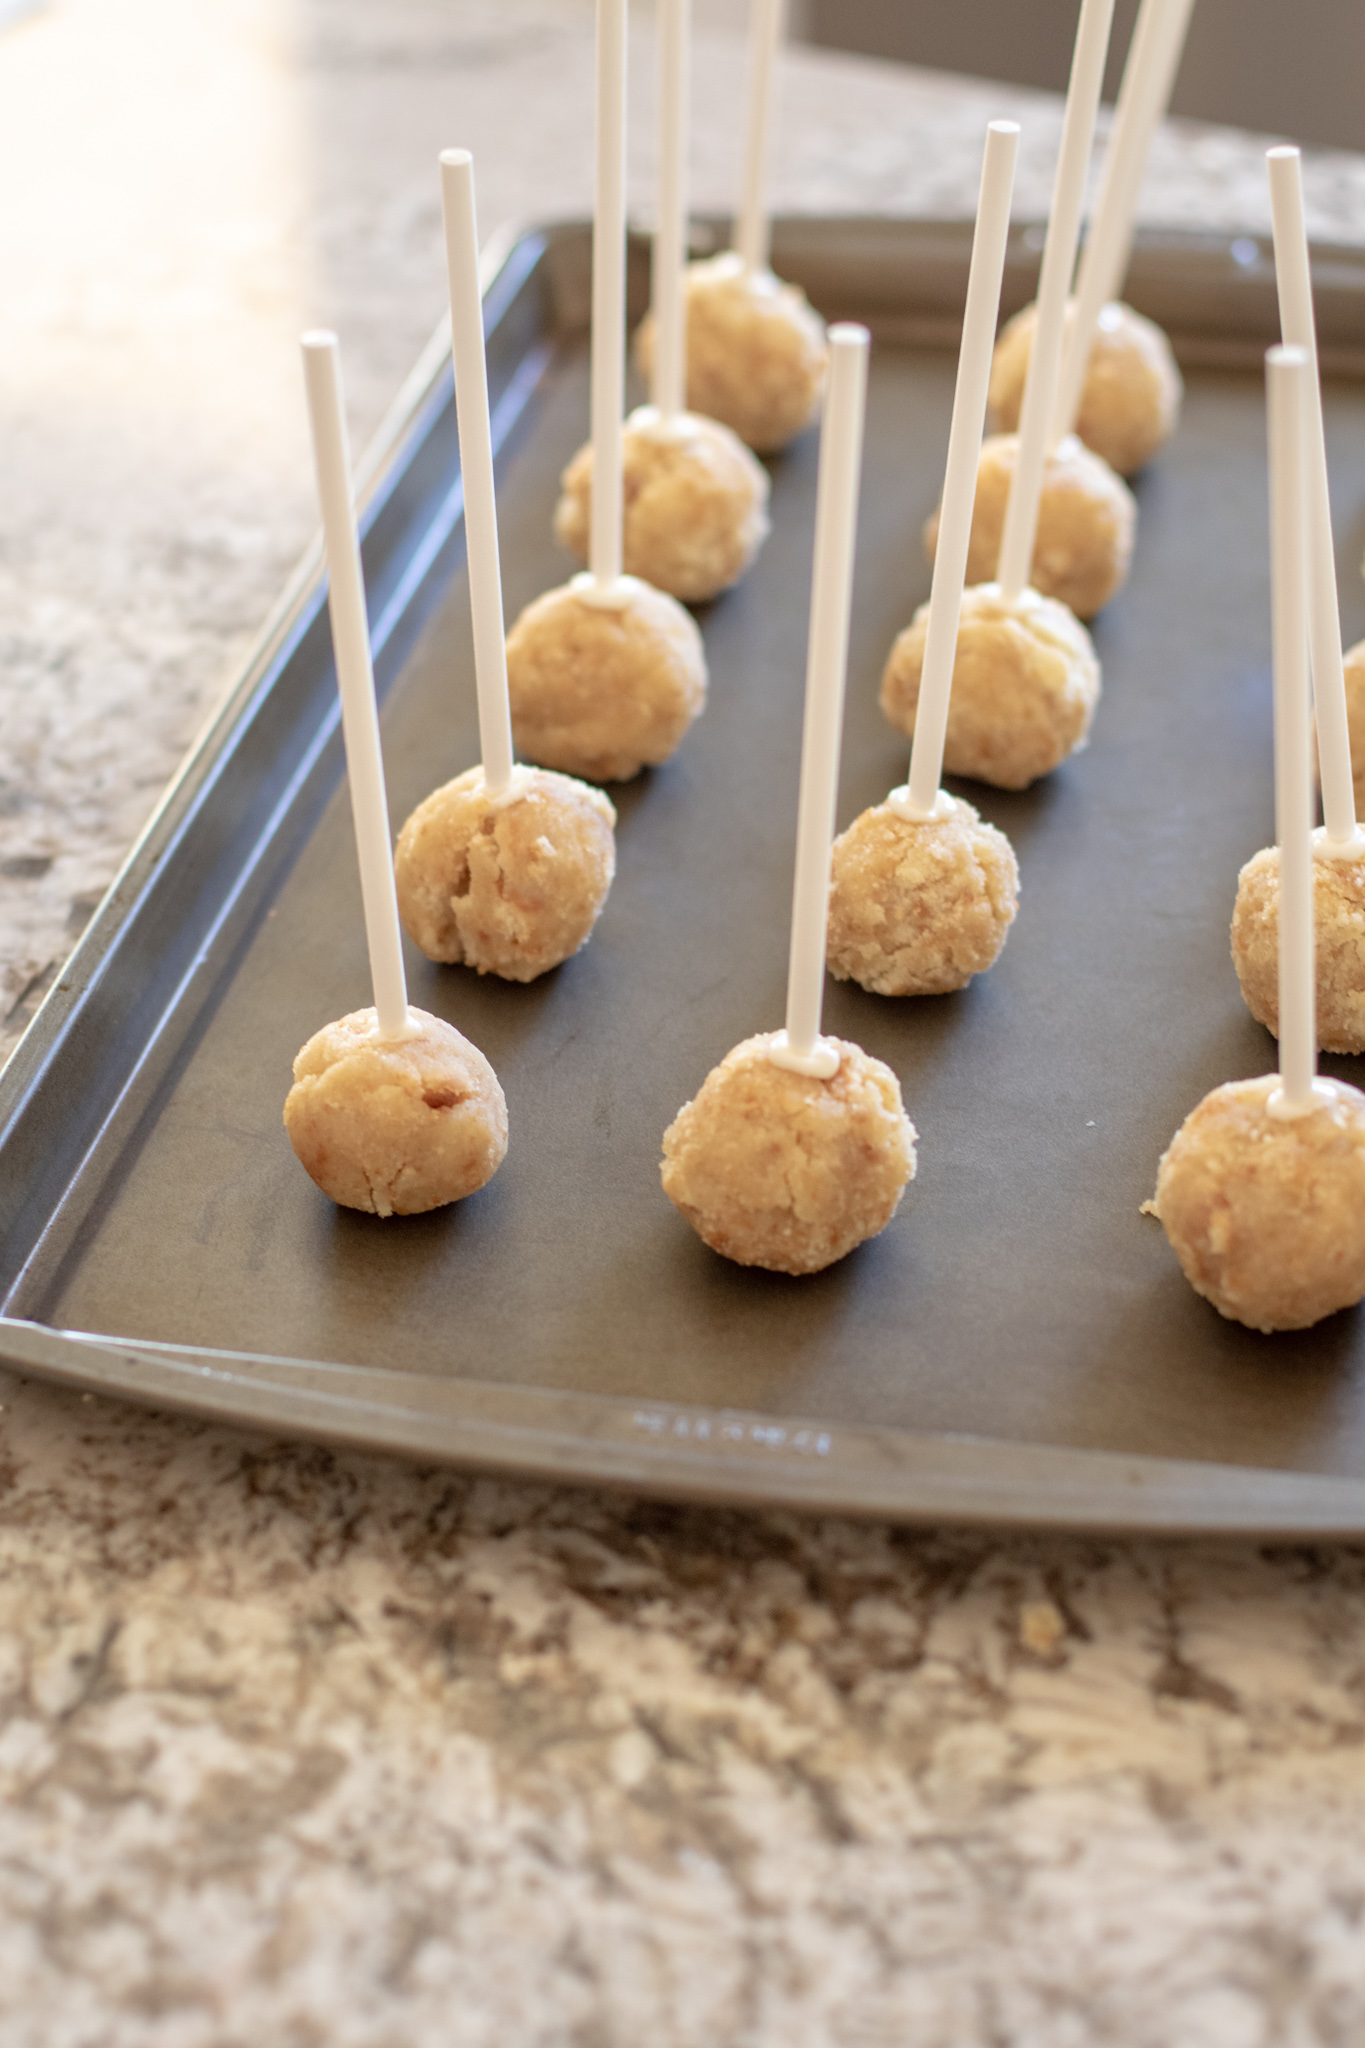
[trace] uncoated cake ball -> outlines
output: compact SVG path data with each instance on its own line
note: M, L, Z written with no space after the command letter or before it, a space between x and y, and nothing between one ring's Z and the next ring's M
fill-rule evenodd
M829 1080L807 1077L778 1066L766 1054L775 1033L743 1040L712 1071L663 1136L662 1182L667 1196L711 1248L736 1262L797 1275L820 1271L887 1226L916 1167L915 1131L905 1114L895 1073L854 1044L836 1039L841 1064Z
M688 266L686 274L687 404L692 411L723 422L753 449L763 452L778 451L817 416L828 360L824 324L798 287L778 281L770 271L751 272L733 251ZM637 329L635 348L638 367L646 381L652 373L656 324L651 313Z
M1046 459L1030 581L1041 594L1058 598L1081 619L1089 619L1120 590L1128 572L1135 532L1136 502L1124 481L1072 434ZM982 444L966 574L967 585L985 582L995 577L1009 494L1018 452L1016 434L991 435ZM923 529L926 551L932 561L939 527L937 511Z
M416 1214L466 1197L489 1181L506 1154L508 1133L506 1103L495 1072L483 1054L454 1027L422 1011L409 1009L415 1035L394 1041L376 1037L376 1011L370 1007L327 1025L306 1042L293 1063L294 1083L284 1104L284 1122L294 1151L315 1183L337 1204L385 1216Z
M1014 603L1007 603L997 583L970 587L963 593L944 752L945 770L1009 789L1022 789L1085 745L1100 690L1100 666L1086 629L1063 603L1026 589ZM890 722L910 737L914 733L928 622L927 603L894 642L881 683L880 704Z
M668 758L705 705L707 686L705 655L696 622L675 599L636 578L623 578L613 587L614 601L606 604L572 582L544 594L522 612L507 639L508 684L515 745L526 758L593 781L624 780Z
M624 504L623 519L623 564L625 570L684 602L703 602L733 584L749 566L768 531L769 478L752 453L728 427L690 412L665 423L650 406L632 413L623 431ZM562 493L553 519L556 538L586 562L589 548L593 455L591 443L579 450L561 477Z
M1280 1080L1271 1075L1224 1085L1209 1093L1188 1116L1160 1161L1153 1207L1189 1281L1222 1315L1264 1332L1304 1328L1365 1297L1365 1095L1345 1083L1326 1083L1331 1099L1298 1119L1280 1120L1266 1107Z
M586 943L608 894L615 873L614 808L602 793L559 773L517 765L508 791L490 799L480 765L438 788L409 816L398 838L395 867L400 916L412 939L431 960L463 964L525 983L559 964Z
M1174 432L1184 387L1165 330L1123 303L1112 303L1101 308L1075 426L1079 438L1121 476L1130 476L1143 466ZM996 428L1009 432L1017 429L1036 322L1036 305L1028 305L1003 328L994 351L989 388L989 401ZM1068 305L1066 323L1069 330L1075 307Z
M1365 639L1345 651L1344 662L1348 728L1357 811L1365 812Z
M1335 1053L1365 1052L1365 859L1328 857L1313 860L1317 1035L1320 1047ZM1280 859L1278 846L1259 851L1240 871L1231 928L1232 957L1246 1004L1258 1021L1278 1036L1278 970Z
M827 963L836 978L854 980L872 992L892 996L941 994L959 989L998 958L1018 906L1018 868L1010 842L967 802L944 795L941 815L923 823L909 819L890 801L863 812L833 844Z

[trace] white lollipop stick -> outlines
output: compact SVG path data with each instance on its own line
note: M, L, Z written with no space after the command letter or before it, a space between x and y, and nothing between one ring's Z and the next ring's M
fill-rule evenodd
M471 154L464 150L447 150L440 159L451 307L453 357L484 785L489 795L500 795L510 784L513 762L491 438Z
M1268 1102L1271 1113L1288 1119L1315 1108L1316 1045L1307 618L1306 471L1309 357L1302 348L1279 346L1266 354L1270 485L1276 825L1280 856L1278 988L1280 1085Z
M864 421L869 335L866 328L845 322L829 329L830 375L820 446L786 1020L786 1027L769 1049L777 1064L820 1078L829 1078L839 1067L838 1051L820 1037L830 879L830 851L834 833Z
M742 192L734 246L749 274L767 271L770 257L770 218L766 205L766 185L776 60L784 38L786 0L752 0L750 34L747 119Z
M1029 582L1050 428L1055 409L1067 295L1075 263L1083 196L1115 0L1082 0L1038 292L1036 322L1020 414L1017 460L1006 511L997 575L1006 602L1014 603Z
M624 405L626 0L597 0L596 182L592 269L591 422L593 461L589 572L598 587L616 584L622 573L622 414Z
M906 816L923 820L934 816L938 801L952 678L1009 221L1019 126L1000 120L988 126L980 189L931 590L926 638L907 790L897 804Z
M1094 337L1102 307L1119 294L1128 265L1137 201L1152 134L1168 102L1187 33L1193 0L1143 0L1129 48L1095 208L1076 283L1074 316L1066 344L1052 432L1053 445L1074 429L1080 406Z
M301 340L329 583L329 606L342 715L343 734L379 1038L394 1040L410 1033L391 841L360 556L342 400L338 341L334 332L308 331Z
M687 189L686 171L690 0L659 0L658 206L653 245L652 291L656 328L651 400L664 421L671 420L685 409L686 353L684 270L686 259Z
M1283 341L1305 351L1311 369L1308 407L1307 506L1309 525L1309 634L1325 827L1329 845L1359 853L1326 454L1308 247L1303 208L1300 151L1294 147L1278 147L1267 152L1273 223L1275 262Z

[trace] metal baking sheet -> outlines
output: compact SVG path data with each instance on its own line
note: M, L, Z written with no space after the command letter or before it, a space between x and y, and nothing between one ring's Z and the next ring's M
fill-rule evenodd
M1207 1087L1273 1065L1274 1045L1242 1008L1225 937L1238 866L1272 835L1264 426L1258 354L1276 331L1266 250L1178 236L1142 245L1131 291L1176 333L1190 381L1179 436L1139 481L1140 527L1132 580L1094 626L1105 685L1090 749L1021 796L959 784L1015 842L1023 877L1021 914L997 968L957 997L894 1003L830 982L825 1022L893 1065L920 1133L920 1173L889 1230L826 1274L802 1281L736 1268L705 1250L657 1184L661 1130L733 1042L782 1019L816 456L814 434L773 464L773 533L749 578L703 613L712 700L673 763L617 790L619 875L591 947L542 982L518 988L409 957L412 999L465 1030L492 1058L508 1095L512 1150L490 1187L456 1208L395 1223L335 1210L295 1163L279 1119L293 1052L322 1023L369 1000L363 934L317 565L306 565L234 700L179 782L0 1083L0 1353L35 1372L270 1427L486 1466L624 1483L665 1493L1014 1524L1365 1531L1365 1323L1352 1311L1306 1334L1265 1339L1224 1322L1189 1290L1143 1202L1167 1139ZM826 310L875 325L840 823L904 777L905 749L874 701L887 646L928 590L918 532L942 474L969 229L889 221L784 224L776 260ZM437 349L421 367L369 466L366 553L393 819L478 755L449 373ZM489 267L488 320L508 615L572 570L548 531L558 472L585 434L588 234L573 226L521 237ZM1326 394L1346 631L1365 633L1365 388L1347 375ZM1318 252L1324 344L1348 373L1365 303L1365 253ZM1022 233L1011 250L1009 298L1026 298L1038 258Z

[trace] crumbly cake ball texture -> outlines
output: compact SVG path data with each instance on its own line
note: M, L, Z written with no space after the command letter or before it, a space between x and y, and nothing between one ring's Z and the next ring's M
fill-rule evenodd
M828 360L824 323L798 287L780 282L769 272L751 273L732 251L689 266L686 275L687 404L691 410L727 424L748 446L763 453L778 451L814 420L820 406ZM656 325L651 313L636 330L637 365L646 381L652 373Z
M1083 620L1091 617L1119 591L1129 571L1136 523L1136 502L1126 484L1104 461L1071 435L1046 459L1030 582L1039 593L1057 598ZM1007 503L1019 448L1016 434L991 435L982 444L966 574L967 584L986 582L996 574ZM937 539L938 512L924 525L925 548L932 562Z
M1164 329L1123 303L1112 303L1101 308L1076 423L1078 438L1125 478L1141 468L1175 431L1184 385ZM1036 305L1027 306L1005 325L997 341L992 364L988 397L994 422L1001 431L1012 432L1017 428L1036 321ZM1070 328L1074 307L1068 305L1066 320Z
M1313 860L1317 1031L1320 1047L1335 1053L1365 1052L1365 860L1324 858ZM1278 1036L1278 971L1280 860L1278 847L1261 850L1240 871L1231 928L1232 957L1246 1004L1258 1021Z
M327 1025L306 1042L293 1063L294 1083L284 1104L284 1123L295 1153L315 1183L337 1204L384 1216L420 1213L466 1197L484 1185L502 1163L508 1142L507 1106L497 1076L485 1056L452 1026L418 1009L408 1011L417 1031L409 1038L385 1041L376 1037L376 1012L371 1007Z
M730 428L696 414L684 414L665 426L649 407L628 418L623 435L624 506L623 519L623 562L625 570L684 602L703 602L735 583L750 565L768 531L769 479L757 459ZM590 443L573 458L561 477L562 493L553 519L556 538L586 563L589 545L593 458Z
M1022 789L1085 745L1100 690L1100 666L1087 630L1065 604L1027 589L1010 605L996 584L970 586L963 594L944 751L945 770L1009 789ZM915 728L929 611L926 603L893 644L881 684L880 705L890 722L910 737Z
M1280 1081L1270 1075L1220 1086L1204 1098L1185 1120L1160 1162L1153 1207L1189 1281L1222 1315L1264 1332L1304 1328L1365 1297L1365 1095L1344 1083L1330 1083L1333 1099L1300 1118L1285 1121L1269 1115L1267 1104Z
M1365 639L1345 652L1344 661L1348 725L1357 812L1365 813Z
M594 602L571 584L547 592L522 611L507 639L507 671L516 750L528 759L594 781L625 780L668 759L706 703L707 671L701 636L694 620L676 600L636 578L621 579L619 604Z
M905 1114L895 1073L854 1044L837 1040L840 1066L828 1081L807 1077L778 1066L766 1055L775 1034L764 1034L739 1043L707 1077L696 1097L682 1108L664 1136L662 1178L665 1193L711 1249L738 1263L799 1275L819 1271L886 1227L916 1169L915 1131Z
M1009 840L961 799L946 798L942 816L926 822L910 821L890 802L867 810L833 843L827 962L836 979L853 979L871 992L892 996L945 994L959 989L998 958L1018 906L1018 867Z
M601 792L559 773L517 766L508 792L489 798L481 766L473 768L432 793L408 818L397 841L395 868L400 916L412 939L430 959L463 964L518 982L527 982L561 963L588 941L615 875L614 808Z

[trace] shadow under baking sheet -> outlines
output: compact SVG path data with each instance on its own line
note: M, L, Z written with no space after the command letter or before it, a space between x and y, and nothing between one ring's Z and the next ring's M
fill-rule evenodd
M782 1021L816 460L813 433L773 465L773 533L749 577L702 615L712 682L708 708L673 761L620 792L618 879L589 948L527 989L409 958L412 1001L457 1024L491 1057L508 1096L511 1151L491 1185L455 1209L392 1222L335 1210L294 1162L279 1116L294 1051L319 1026L370 999L349 810L340 790L236 956L29 1315L58 1327L479 1380L1041 1444L1342 1474L1365 1474L1365 1325L1355 1312L1273 1341L1221 1321L1184 1283L1158 1224L1139 1213L1165 1143L1208 1087L1273 1065L1274 1044L1245 1014L1227 953L1227 927L1238 866L1272 835L1265 460L1259 377L1194 373L1179 434L1141 482L1138 547L1130 584L1094 627L1105 683L1091 745L1042 786L1018 795L960 786L1014 840L1023 876L1020 914L997 968L956 997L894 1003L830 982L825 1024L893 1065L920 1136L920 1171L886 1233L822 1275L799 1281L734 1267L706 1251L660 1193L660 1133L730 1045ZM840 825L904 777L906 748L875 702L886 649L929 588L918 532L941 477L953 375L950 356L884 344L873 353ZM394 820L478 755L466 588L462 574L449 588L385 704L384 737ZM556 474L585 431L586 365L574 352L544 384L536 421L499 485L508 615L572 571L548 534ZM1329 448L1344 521L1365 497L1365 395L1345 384L1329 391ZM1365 631L1358 583L1342 564L1348 639Z

